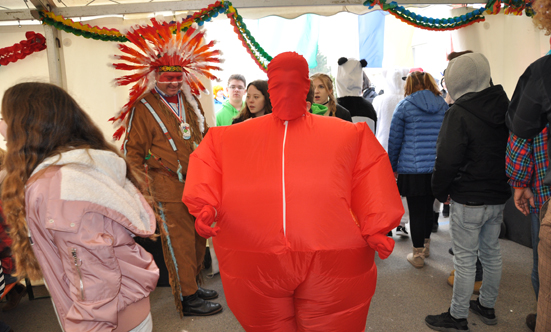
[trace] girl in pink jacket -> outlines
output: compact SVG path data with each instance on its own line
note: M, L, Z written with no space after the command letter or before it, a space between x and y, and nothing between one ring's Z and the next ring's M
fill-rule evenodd
M155 287L159 273L151 255L134 242L134 236L149 237L155 232L155 214L138 189L140 181L129 165L110 144L106 142L102 133L87 115L65 91L54 85L42 83L22 83L12 87L5 92L2 103L2 118L0 132L7 142L7 153L5 167L8 173L3 186L3 204L12 239L18 275L36 280L43 277L48 288L62 329L66 331L152 331L149 296Z

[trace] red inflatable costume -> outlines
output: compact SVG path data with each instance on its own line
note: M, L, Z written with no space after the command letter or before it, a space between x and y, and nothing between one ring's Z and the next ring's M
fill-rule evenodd
M269 90L274 113L231 126L211 128L197 150L191 154L183 200L196 219L196 230L204 237L217 235L213 241L219 261L221 276L228 305L246 331L340 331L355 332L364 330L370 302L375 290L377 274L373 258L376 249L383 260L393 251L394 241L385 235L398 225L404 211L387 155L365 123L353 124L336 118L313 115L307 112L306 95L309 89L308 68L306 60L298 54L289 52L277 55L268 66ZM209 226L217 220L215 229Z

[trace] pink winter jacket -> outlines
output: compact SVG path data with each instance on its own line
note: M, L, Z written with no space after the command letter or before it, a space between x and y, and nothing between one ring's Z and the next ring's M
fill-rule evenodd
M64 331L129 331L143 321L150 312L149 295L155 288L159 273L151 255L134 242L133 236L148 237L154 233L156 223L153 211L140 193L126 178L126 167L123 159L111 152L96 150L73 150L47 160L37 167L27 184L25 193L26 207L26 216L34 252L38 260L60 322Z

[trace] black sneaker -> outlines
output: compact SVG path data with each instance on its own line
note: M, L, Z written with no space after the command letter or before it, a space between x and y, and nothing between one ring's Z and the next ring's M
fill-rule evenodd
M402 226L398 226L396 229L396 235L402 237L408 237L409 235L409 234L406 229L406 228Z
M392 237L393 235L391 230L388 234L387 232L387 236L389 237Z
M439 315L429 315L425 318L425 322L428 327L434 330L439 331L447 332L462 331L469 331L468 323L467 319L457 319L452 317L448 308L448 311Z
M497 319L495 315L495 310L492 308L487 308L481 305L478 297L477 300L471 300L470 303L470 311L480 316L481 320L487 325L496 325L497 323Z

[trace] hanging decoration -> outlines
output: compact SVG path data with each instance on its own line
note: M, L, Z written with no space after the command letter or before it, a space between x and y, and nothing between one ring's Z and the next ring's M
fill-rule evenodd
M176 33L177 24L179 24L181 30L185 32L194 22L200 26L221 14L227 15L240 41L252 58L263 71L267 70L267 64L273 58L264 51L256 41L247 28L242 18L232 4L228 1L221 0L214 3L205 8L198 11L179 22L174 22L170 23L172 33ZM47 11L41 11L40 13L43 24L51 25L60 30L80 36L97 40L108 41L127 42L128 40L125 35L115 29L102 28L85 24L79 23Z
M46 49L46 42L45 38L42 34L33 32L34 31L29 31L24 34L27 39L13 45L14 46L7 47L0 49L0 65L5 66L11 62L14 63L19 60L23 59L27 56L33 53Z
M60 15L56 15L52 12L44 11L40 11L39 13L44 24L52 26L59 30L79 36L92 39L105 41L126 42L127 40L125 36L116 29L100 28L96 26L91 26L87 24L82 24L79 22L74 22L73 20L64 18Z
M434 18L422 16L412 12L399 5L394 1L387 4L385 0L368 0L363 3L370 9L377 5L383 10L388 12L405 23L421 29L440 31L453 30L465 27L486 20L482 13L493 14L497 14L500 12L502 3L504 6L504 14L522 15L523 10L530 18L534 13L531 4L531 0L489 0L484 8L477 9L466 14L450 18Z
M382 10L386 11L407 24L423 29L437 31L453 30L465 27L485 20L484 14L498 14L504 4L504 14L522 15L523 10L529 18L534 14L531 4L531 0L488 0L485 8L480 8L466 14L449 18L431 18L416 14L399 5L394 1L388 3L384 0L368 0L363 3L371 9L378 5ZM220 0L198 11L179 22L170 23L172 33L176 33L176 25L180 24L180 29L185 32L194 22L200 26L221 14L227 15L239 40L260 69L266 72L268 63L273 59L258 43L247 28L242 18L230 1ZM126 36L116 29L102 28L79 23L47 11L41 11L40 13L43 24L47 24L64 31L87 38L106 41L127 42Z
M267 73L267 65L273 58L266 52L262 48L255 39L250 33L243 21L242 17L238 14L236 9L231 6L228 11L227 15L230 20L230 22L243 45L247 50L252 59L256 62L260 69Z

